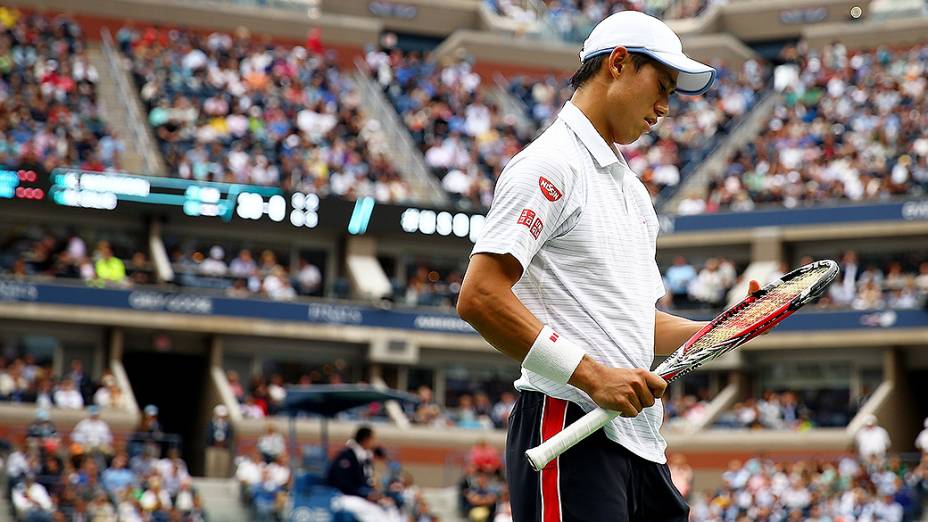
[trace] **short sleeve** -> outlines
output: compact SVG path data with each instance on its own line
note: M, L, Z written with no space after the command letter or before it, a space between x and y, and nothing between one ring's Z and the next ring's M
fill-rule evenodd
M666 288L664 280L659 270L660 269L655 269L656 276L655 279L655 302L661 299L666 293Z
M576 179L572 168L561 159L535 155L514 158L502 173L495 189L494 199L479 238L471 254L483 253L512 254L525 269L544 243L554 236L571 215L577 211L575 192Z

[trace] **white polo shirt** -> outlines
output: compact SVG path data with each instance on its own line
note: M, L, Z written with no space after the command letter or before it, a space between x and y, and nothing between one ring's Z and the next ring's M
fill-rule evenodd
M654 355L655 301L665 293L655 256L658 221L648 193L617 150L606 143L583 113L568 100L554 124L508 163L496 186L493 204L473 253L511 254L523 265L523 276L513 288L515 294L536 317L566 338L580 345L592 358L610 367L650 369ZM607 437L647 460L664 464L666 443L659 431L664 416L660 400L633 419L617 418L605 429ZM522 377L515 382L516 389L537 391L577 403L587 412L596 406L586 393L572 386L559 384L522 368Z

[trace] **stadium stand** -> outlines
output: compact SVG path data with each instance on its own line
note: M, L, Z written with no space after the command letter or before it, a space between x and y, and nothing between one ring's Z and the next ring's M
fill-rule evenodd
M384 202L408 200L407 186L386 157L384 140L376 134L375 122L361 114L357 90L348 76L339 70L332 54L324 49L267 45L244 34L211 33L206 38L189 31L145 27L141 32L125 26L117 35L120 47L133 62L133 75L167 163L176 176L189 179L270 185L324 196L330 194L351 199L370 196Z
M125 146L119 137L110 131L99 112L96 99L98 72L88 59L85 37L79 25L68 17L24 13L8 10L9 15L3 18L0 39L0 53L4 58L0 76L0 88L4 94L0 110L0 120L3 124L0 146L0 162L6 165L40 166L47 170L63 165L71 165L94 171L119 169L120 155Z
M485 3L492 12L519 22L541 22L549 33L569 42L582 42L598 21L613 13L629 10L640 11L662 19L674 19L695 17L702 13L705 8L710 5L727 3L727 0L596 0L541 0L537 2L529 2L517 0L485 0Z
M527 136L521 135L514 122L506 117L498 106L486 99L481 77L466 59L440 65L430 56L393 48L385 48L367 53L366 59L368 67L403 120L433 173L442 180L442 185L455 199L458 207L479 209L489 207L495 181L508 160L517 153L526 142Z
M923 195L928 187L928 142L922 134L926 101L923 73L928 62L928 48L922 45L849 51L842 43L820 49L807 49L801 45L797 48L786 48L783 58L787 63L777 68L775 82L780 98L764 131L745 147L735 152L722 172L718 172L708 187L705 199L693 198L681 203L677 211L685 214L726 210L745 211L769 204L791 208L828 202L882 200L898 197Z
M903 462L897 455L882 462L874 464L848 457L836 462L802 461L778 463L762 458L753 458L744 462L732 461L728 469L722 476L723 484L718 490L694 495L691 512L694 519L706 521L777 518L788 520L858 520L869 519L892 520L917 520L921 516L928 470L928 462Z

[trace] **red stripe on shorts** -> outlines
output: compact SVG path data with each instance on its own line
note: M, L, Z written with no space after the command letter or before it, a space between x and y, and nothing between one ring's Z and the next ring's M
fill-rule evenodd
M559 465L559 456L547 464L541 471L542 522L561 522L560 492L558 479ZM545 396L542 415L541 430L541 440L546 441L564 428L566 419L567 401Z

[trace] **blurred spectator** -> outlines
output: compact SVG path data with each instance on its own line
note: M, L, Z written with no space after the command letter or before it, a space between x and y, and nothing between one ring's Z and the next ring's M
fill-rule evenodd
M14 509L18 517L29 522L49 521L53 520L52 514L54 510L52 502L46 489L40 484L35 481L35 477L32 473L27 473L22 482L12 488L12 498Z
M685 456L681 454L673 454L670 459L669 468L673 484L684 499L688 499L693 484L694 474L692 467L688 464Z
M855 435L855 444L857 448L860 459L865 462L872 462L870 461L882 462L891 445L890 437L887 431L877 424L877 419L873 414L867 416L865 424Z
M241 384L238 373L236 371L230 370L225 374L231 391L232 391L233 395L240 403L244 401L245 393L244 389Z
M107 370L101 379L102 385L94 394L94 404L102 408L109 408L126 409L128 405L128 396L123 393L114 376Z
M737 274L733 263L725 259L711 258L706 261L704 266L688 286L688 292L690 299L714 307L719 307L724 304L727 291L736 283Z
M374 431L369 427L361 425L352 439L348 440L345 448L338 453L329 466L326 478L327 483L341 492L343 496L336 501L340 508L351 513L362 522L399 521L404 520L392 501L386 502L390 497L385 497L374 487L373 472L373 459L376 442Z
M918 435L915 441L915 447L924 454L928 454L928 418L926 418L924 422L924 428Z
M228 417L228 408L224 405L220 404L213 408L213 416L210 422L207 437L207 443L208 447L229 449L231 446L233 429Z
M467 515L470 522L486 522L493 519L499 495L498 489L491 485L489 475L483 472L478 472L474 483L465 493L466 502L469 507Z
M442 409L434 399L432 390L427 386L423 385L418 388L417 393L418 403L413 417L413 421L418 424L438 426L444 425L445 421Z
M97 453L105 455L111 455L113 450L112 446L113 438L108 424L99 417L99 406L93 405L88 408L88 417L78 422L71 433L71 438L74 443L78 445L78 451L72 450L76 453Z
M694 267L682 256L678 256L674 259L673 265L666 269L665 276L667 286L673 298L674 307L678 307L687 303L688 299L688 291L690 284L697 278L697 273Z
M316 266L304 259L300 259L300 269L297 275L300 293L304 295L319 295L321 289L322 277L320 269Z
M36 412L35 419L27 428L27 435L28 439L32 439L44 452L53 453L57 451L60 441L57 430L54 424L50 419L48 410L39 408Z
M506 429L508 425L508 420L512 410L515 405L516 399L514 394L510 392L503 392L500 397L500 400L495 404L491 413L491 416L494 426L501 429Z
M499 450L489 444L486 440L482 439L475 444L470 450L468 454L468 461L474 465L479 472L492 474L496 474L500 472L502 465L502 459Z
M110 283L119 285L123 285L126 281L126 272L125 265L122 260L114 256L112 249L109 243L105 241L101 241L97 246L97 250L95 254L97 259L94 267L98 280L104 283Z
M81 396L80 392L75 389L74 382L69 378L64 378L54 393L54 400L55 406L65 409L82 409L84 405L83 397Z
M271 422L267 422L265 430L265 434L260 437L257 444L265 463L270 463L274 461L286 451L286 443L283 437L279 432L276 426Z

